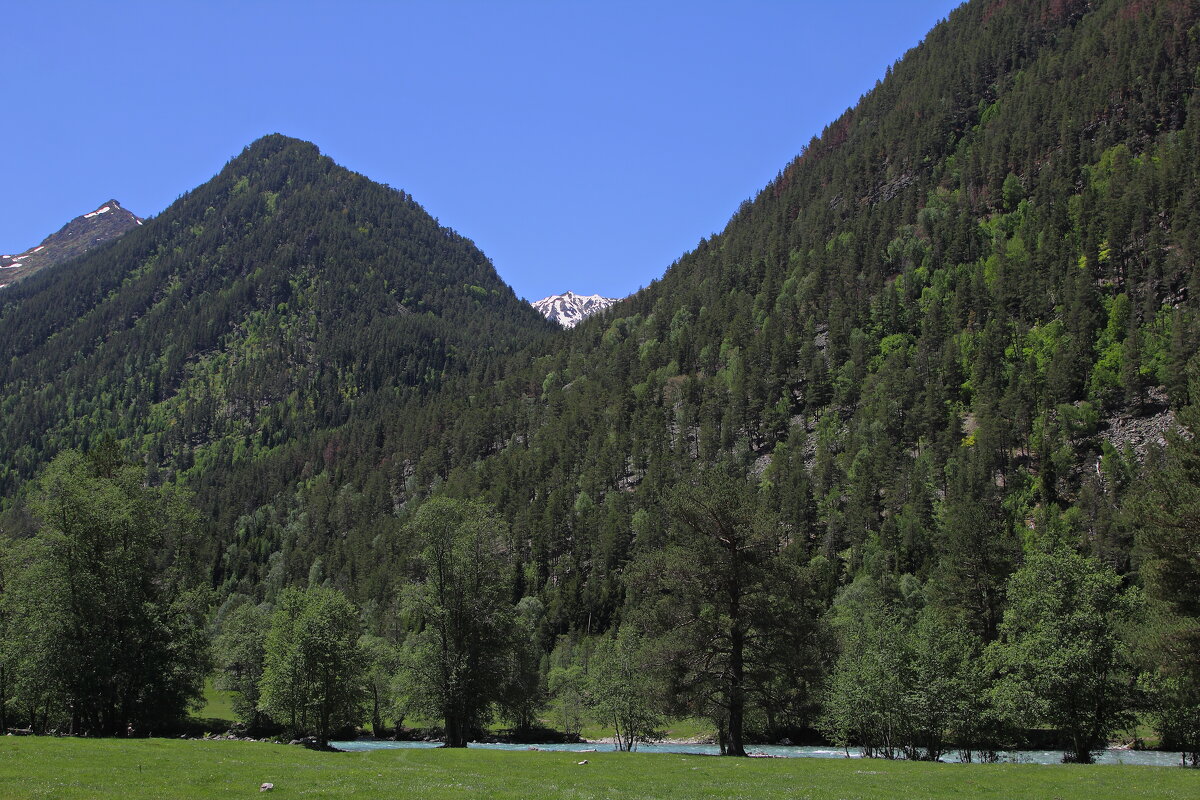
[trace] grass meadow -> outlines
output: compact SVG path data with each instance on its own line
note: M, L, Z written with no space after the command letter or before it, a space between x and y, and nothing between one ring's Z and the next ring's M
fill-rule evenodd
M126 800L177 798L259 798L262 782L275 784L271 798L409 798L425 800L479 798L523 800L645 798L691 800L698 798L817 800L956 798L1099 800L1103 798L1195 798L1200 796L1200 771L1160 767L997 764L971 765L829 759L733 759L683 755L418 749L349 753L320 753L286 745L246 742L149 739L105 740L5 737L0 738L0 797L10 800L29 798L119 798Z

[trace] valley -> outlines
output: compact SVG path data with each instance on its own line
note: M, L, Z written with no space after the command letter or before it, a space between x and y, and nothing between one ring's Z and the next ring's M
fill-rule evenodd
M435 720L450 745L490 726L577 736L586 719L603 720L626 745L649 739L670 718L706 719L723 754L785 739L853 749L878 761L989 760L996 752L1037 747L1083 763L1115 741L1150 740L1196 764L1200 748L1200 608L1197 604L1200 425L1200 178L1200 9L1195 2L970 1L955 10L735 213L725 225L628 298L567 294L524 303L470 238L441 224L411 196L338 165L314 144L277 133L254 140L211 179L144 221L111 202L69 224L126 218L119 236L7 285L0 294L0 639L0 727L114 734L184 716L214 674L246 729L330 737L357 728L387 736L412 718ZM436 755L373 755L354 760L437 774ZM1115 772L1071 785L1104 796L1136 791ZM1015 796L1048 790L1020 768L996 766ZM944 779L941 767L880 766L900 782ZM162 663L129 665L104 643L135 642ZM820 771L830 786L860 779L845 765L768 768ZM74 652L95 670L63 669L54 652ZM604 791L635 793L640 766ZM145 675L176 675L161 688Z

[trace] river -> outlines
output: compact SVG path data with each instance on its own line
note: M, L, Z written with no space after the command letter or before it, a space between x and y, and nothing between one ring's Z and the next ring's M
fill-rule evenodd
M1099 754L1095 763L1164 766L1177 766L1182 762L1179 752L1144 751L1109 749ZM794 758L846 758L845 750L829 747L761 745L748 747L749 752L772 756ZM573 743L569 744L526 744L472 743L470 747L477 748L516 751L536 750L562 752L611 752L615 747L610 744ZM419 742L362 739L353 741L331 741L332 746L345 751L358 752L389 749L432 748L441 746L439 742ZM650 753L718 755L719 751L717 745L682 743L639 744L637 752ZM1007 751L1000 754L1001 761L1009 763L1054 764L1061 763L1063 751ZM958 761L957 752L951 752L943 759L948 762ZM858 751L852 748L849 753L852 758L860 757Z

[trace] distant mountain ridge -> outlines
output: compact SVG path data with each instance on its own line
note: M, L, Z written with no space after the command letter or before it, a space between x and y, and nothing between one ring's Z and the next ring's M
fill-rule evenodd
M47 237L37 246L16 255L0 255L0 289L41 270L81 255L96 246L112 240L142 224L143 220L122 207L116 199L110 199L92 211L74 218L59 230Z
M0 416L0 453L15 454L23 442L34 442L25 452L40 454L82 444L76 404L97 410L115 437L153 438L156 460L179 472L190 468L204 449L220 450L223 467L230 464L235 440L251 435L254 452L303 445L318 431L342 425L355 409L379 409L425 393L472 370L473 365L552 336L553 326L517 297L473 243L438 224L411 197L339 167L311 144L277 134L258 139L210 180L116 241L86 254L66 270L52 269L0 292L0 397L22 397L42 385L53 398ZM0 470L0 492L37 469L33 459L12 470ZM115 216L118 207L109 203L83 222Z
M561 325L565 328L572 328L587 317L604 310L617 302L618 298L607 298L597 294L588 296L578 295L570 290L560 295L552 295L532 303L533 307L548 319Z

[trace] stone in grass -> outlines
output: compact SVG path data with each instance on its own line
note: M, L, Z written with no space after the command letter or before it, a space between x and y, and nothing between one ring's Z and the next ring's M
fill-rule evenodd
M576 763L578 763L578 765L586 765L590 763L586 759Z
M273 783L265 782L260 785L260 792L264 792L271 791L275 788Z

